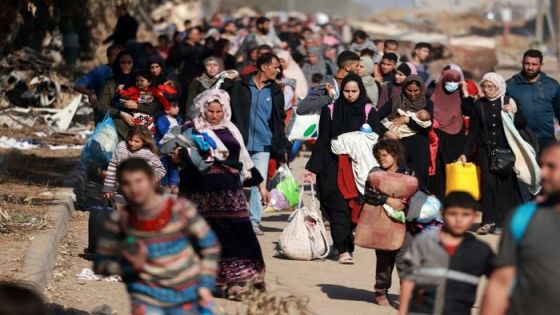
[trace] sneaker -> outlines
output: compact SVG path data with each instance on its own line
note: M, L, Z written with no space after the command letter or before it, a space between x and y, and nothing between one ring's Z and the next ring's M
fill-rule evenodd
M492 230L494 226L494 224L485 224L483 225L477 229L476 233L480 235L485 235L489 234Z
M380 306L391 307L393 307L392 306L389 299L387 293L377 292L375 294L375 303Z
M264 233L260 227L260 226L256 224L254 225L253 226L253 230L255 234L259 236L264 235Z

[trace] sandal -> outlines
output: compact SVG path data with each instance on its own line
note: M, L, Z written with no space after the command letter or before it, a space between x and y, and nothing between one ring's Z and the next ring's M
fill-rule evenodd
M347 265L352 265L355 263L354 259L351 255L350 253L346 252L341 254L340 255L338 261L340 264Z
M233 285L226 290L226 298L233 301L241 301L244 295L248 293L249 289L245 286L235 285Z
M490 233L493 229L494 224L485 224L483 225L477 229L476 233L480 235L486 235Z

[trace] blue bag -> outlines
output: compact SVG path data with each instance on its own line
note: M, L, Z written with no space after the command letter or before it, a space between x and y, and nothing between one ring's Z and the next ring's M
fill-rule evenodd
M92 167L90 166L105 168L107 167L118 144L119 140L116 128L113 121L108 112L102 122L98 124L82 150L80 158L82 164L85 168Z
M520 243L527 228L535 214L537 210L537 204L530 202L522 205L515 209L514 213L510 222L510 229L513 236L515 242L518 247Z

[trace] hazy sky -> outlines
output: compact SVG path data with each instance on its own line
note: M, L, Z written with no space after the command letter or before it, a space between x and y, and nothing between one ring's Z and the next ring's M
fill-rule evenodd
M372 8L375 11L377 11L389 8L394 8L397 6L403 7L407 7L411 6L414 2L414 0L353 0L356 2L365 4Z

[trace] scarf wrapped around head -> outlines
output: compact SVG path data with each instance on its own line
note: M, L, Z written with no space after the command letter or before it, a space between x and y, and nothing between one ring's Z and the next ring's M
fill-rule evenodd
M239 162L243 164L242 175L245 180L251 177L251 170L254 166L253 162L247 150L242 136L239 130L231 121L232 114L229 95L225 90L213 89L212 90L208 90L200 94L195 105L200 109L200 115L193 120L195 129L199 132L207 133L216 143L217 147L215 151L215 155L218 159L225 160L229 157L229 152L227 148L218 137L213 130L227 129L237 141L240 145ZM224 115L223 119L217 124L211 124L207 119L205 115L208 104L213 102L217 102L221 105Z
M277 56L282 59L286 61L286 68L283 69L283 73L285 78L292 79L296 80L296 84L295 88L297 97L302 98L306 97L309 89L307 80L301 68L293 59L290 52L283 50L277 51Z
M217 82L218 78L218 76L211 77L207 74L205 69L205 72L199 77L197 79L202 85L205 89L209 89ZM219 67L219 69L218 74L222 72L224 68L223 63L221 59L217 57L212 56L207 58L204 61L204 65L206 68L207 63L211 61L214 61L218 63Z
M448 134L455 135L462 131L463 127L463 120L461 90L459 89L453 92L448 92L444 89L444 85L448 82L460 82L464 80L463 70L457 64L449 64L444 66L441 76L435 86L431 99L434 105L434 118L438 123L439 127L437 128Z
M486 74L482 78L481 82L487 81L491 83L497 87L496 94L491 98L487 98L492 101L493 101L499 98L500 98L506 94L506 83L503 77L500 75L494 72L490 72Z
M389 116L389 120L399 117L398 111L399 109L405 112L409 111L416 112L426 107L426 102L427 102L424 92L423 94L424 86L423 81L421 77L416 74L408 76L402 84L403 90L401 94L393 96L392 101L393 109L391 115ZM409 99L405 94L406 87L412 82L416 82L420 84L420 88L422 91L421 95L414 101Z

